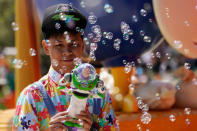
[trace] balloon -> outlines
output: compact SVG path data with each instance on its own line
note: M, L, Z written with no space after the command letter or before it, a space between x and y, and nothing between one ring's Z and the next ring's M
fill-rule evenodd
M187 1L183 0L153 0L153 5L156 18L158 24L163 35L170 45L174 48L179 52L190 58L197 58L197 26L196 28L197 22L197 4L196 0L191 0Z

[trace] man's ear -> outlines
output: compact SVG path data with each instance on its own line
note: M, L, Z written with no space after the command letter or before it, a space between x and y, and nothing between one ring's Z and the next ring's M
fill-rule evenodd
M45 40L42 40L42 44L44 51L46 55L49 55L49 52L47 44Z

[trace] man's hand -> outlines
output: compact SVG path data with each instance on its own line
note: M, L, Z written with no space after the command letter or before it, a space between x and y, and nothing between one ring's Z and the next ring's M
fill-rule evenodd
M85 111L81 111L80 114L79 113L76 117L77 119L81 119L83 123L83 128L84 126L85 131L90 131L92 124L93 123L91 117L90 113Z
M60 112L55 115L52 117L51 118L49 124L49 130L51 131L55 131L53 130L58 131L67 131L67 127L62 123L62 121L69 120L68 112L64 111L65 112Z

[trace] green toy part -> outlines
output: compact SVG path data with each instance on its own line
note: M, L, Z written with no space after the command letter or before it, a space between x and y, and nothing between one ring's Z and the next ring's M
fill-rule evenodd
M95 80L88 83L87 86L83 87L81 83L77 81L75 76L76 75L72 74L73 85L80 90L89 91L95 88L96 85L99 79L97 77Z
M76 123L74 123L70 121L67 121L63 123L65 124L65 125L69 127L84 128L83 127L83 125Z

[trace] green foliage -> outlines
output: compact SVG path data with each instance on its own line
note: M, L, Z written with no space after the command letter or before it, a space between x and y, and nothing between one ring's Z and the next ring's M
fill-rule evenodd
M1 47L10 46L14 46L14 30L13 32L11 24L14 20L14 0L0 0L0 49Z

